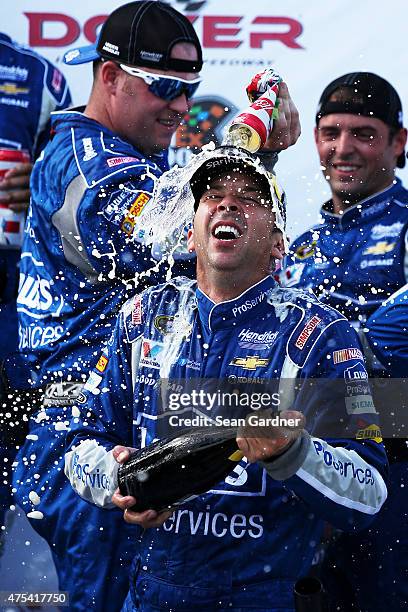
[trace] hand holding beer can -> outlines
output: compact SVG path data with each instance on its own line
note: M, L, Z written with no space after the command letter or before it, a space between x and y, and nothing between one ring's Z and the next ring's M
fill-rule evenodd
M273 128L273 121L277 116L278 110L276 101L279 91L279 85L282 79L273 69L269 68L264 71L255 75L246 89L249 100L253 103L235 118L234 118L229 127L227 136L224 144L237 146L245 149L251 152L255 152L261 148L267 140L269 135Z
M4 178L7 171L15 167L17 164L30 162L30 156L28 152L24 150L20 150L0 148L0 247L17 248L21 247L24 232L25 216L25 212L16 212L9 208L8 197L7 199L8 192L1 189L1 182Z

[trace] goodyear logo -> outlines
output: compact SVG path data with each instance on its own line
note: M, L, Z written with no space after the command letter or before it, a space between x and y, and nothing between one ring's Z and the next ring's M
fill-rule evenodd
M395 247L396 242L390 243L386 241L379 241L374 245L367 248L363 253L365 255L383 255L392 251Z
M133 203L128 211L126 216L122 223L121 228L127 235L131 235L133 231L136 219L141 213L146 204L150 200L150 196L145 193L141 193L136 199Z
M248 356L243 358L239 357L235 357L229 364L229 365L241 367L247 370L256 370L257 367L266 367L269 363L270 359L263 359L256 356Z

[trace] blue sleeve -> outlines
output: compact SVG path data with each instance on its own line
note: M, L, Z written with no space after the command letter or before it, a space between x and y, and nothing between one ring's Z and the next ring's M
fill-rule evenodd
M371 315L366 324L366 337L373 353L377 356L381 363L393 377L399 377L403 378L408 376L408 285L405 286L390 298L376 311Z
M139 228L141 214L151 205L154 186L154 177L146 165L139 164L134 168L109 175L96 186L86 188L79 203L75 193L70 204L70 187L68 187L66 198L67 209L77 213L75 223L80 235L80 242L71 240L78 258L86 258L92 268L102 279L110 281L115 278L131 279L142 273L142 279L148 277L150 284L155 284L161 280L161 266L152 256L150 247L145 245L143 230ZM67 233L67 223L63 217L60 226L60 232ZM75 263L75 256L71 262Z
M54 65L44 58L42 60L46 66L42 96L42 111L43 117L40 117L39 128L39 132L36 138L35 149L33 153L33 159L36 159L44 148L50 138L50 118L51 112L62 110L71 106L72 102L71 94L68 85L64 76Z
M113 337L101 354L86 383L78 405L73 407L73 416L66 439L65 473L75 491L87 501L108 509L114 507L112 497L118 485L117 476L119 465L111 451L115 445L132 446L132 421L133 399L130 363L130 351L123 332L121 312Z
M72 420L67 438L67 449L79 444L84 439L94 438L108 450L117 445L132 446L132 418L133 400L130 361L130 347L123 334L123 312L118 315L115 329L111 338L106 347L102 351L90 374L80 397L81 402L76 408L76 415Z
M292 471L288 470L289 456L285 458L285 454L270 463L269 475L277 479L283 479L288 487L308 504L314 512L338 528L350 531L367 527L386 499L387 492L384 480L387 475L388 465L378 425L378 418L372 401L362 354L357 335L346 320L338 320L327 328L314 345L302 369L301 377L305 379L305 391L300 392L294 407L305 414L309 433L296 443L297 447L291 453L293 457Z

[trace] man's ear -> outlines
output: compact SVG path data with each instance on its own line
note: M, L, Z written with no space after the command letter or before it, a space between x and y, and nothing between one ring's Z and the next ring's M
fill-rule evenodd
M275 230L272 237L271 256L273 259L277 259L282 260L285 254L285 246L282 233L280 230Z
M187 243L188 251L191 252L195 252L194 233L194 231L191 227L188 231L187 236Z
M121 70L117 64L112 61L103 62L100 70L101 78L103 83L108 89L110 93L116 93L117 85Z
M319 132L318 127L315 126L314 129L314 136L315 144L318 145L319 139Z
M407 129L405 128L401 128L396 134L393 139L393 144L396 158L398 158L404 151L406 145L407 139Z

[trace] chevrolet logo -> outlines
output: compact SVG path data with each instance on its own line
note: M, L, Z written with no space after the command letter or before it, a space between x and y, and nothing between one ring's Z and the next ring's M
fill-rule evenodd
M266 359L259 358L259 357L255 355L253 356L248 356L244 358L240 358L236 357L229 363L229 365L241 367L247 370L256 370L257 367L266 367L270 360Z
M8 94L10 95L25 94L29 93L29 88L19 87L17 87L15 83L9 83L7 82L0 85L0 93Z
M369 247L365 250L363 254L366 255L382 255L387 253L393 250L395 246L396 243L389 243L385 241L382 241L378 242L374 245Z

